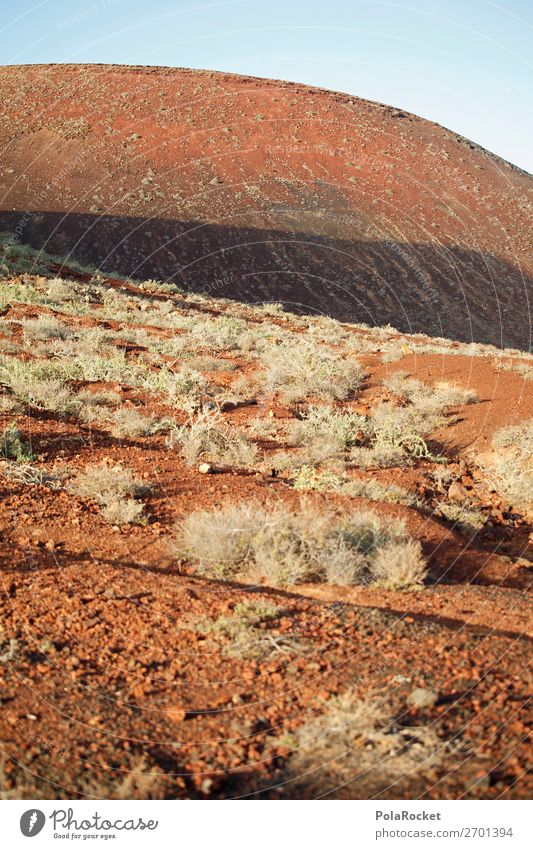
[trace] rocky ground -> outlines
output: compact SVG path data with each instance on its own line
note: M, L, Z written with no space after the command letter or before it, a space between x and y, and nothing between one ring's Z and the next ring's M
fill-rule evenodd
M495 459L494 434L531 419L530 360L525 354L360 326L352 327L226 301L187 295L171 288L94 275L4 245L0 340L4 458L1 469L0 736L2 743L2 791L7 797L216 798L243 797L524 798L532 791L528 759L530 616L529 506L514 499ZM419 585L395 590L377 582L272 584L214 575L175 551L175 524L197 510L244 502L300 504L303 497L319 511L329 507L348 515L372 508L384 520L402 518L411 537L421 542L428 573ZM284 346L288 337L359 364L364 376L358 389L326 404L370 422L380 402L411 409L415 401L399 390L412 377L431 387L442 381L472 395L444 408L437 428L423 437L426 450L386 463L357 463L334 451L307 460L304 468L381 486L370 499L338 487L296 489L301 464L290 428L325 397L290 400L259 381L270 347ZM108 520L98 498L80 495L73 482L87 467L115 468L120 463L151 487L143 496L144 513L139 523ZM218 462L215 449L186 458L179 439L207 404L256 451L247 464ZM82 391L116 394L92 420L76 400ZM131 421L120 429L108 410L135 412L161 426L142 435ZM195 369L196 386L177 397L168 390L170 378L186 364ZM27 371L29 363L51 363L64 370L64 379ZM162 346L177 337L186 341L179 351ZM16 379L17 363L25 364L24 385Z

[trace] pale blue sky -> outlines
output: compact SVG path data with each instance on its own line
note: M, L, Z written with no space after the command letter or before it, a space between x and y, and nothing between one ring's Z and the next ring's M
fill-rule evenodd
M527 170L533 171L532 131L533 127L533 0L406 0L398 3L385 0L284 0L78 0L22 0L8 5L4 0L0 34L0 46L3 64L87 62L165 65L213 69L303 82L334 89L397 106L447 126Z

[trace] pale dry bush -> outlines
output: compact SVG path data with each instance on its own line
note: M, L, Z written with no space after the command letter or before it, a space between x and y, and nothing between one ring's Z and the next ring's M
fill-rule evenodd
M283 613L282 608L263 602L237 604L232 615L219 617L216 621L197 623L196 630L204 634L222 638L224 654L235 657L264 660L275 654L289 654L302 651L303 646L296 635L273 633L271 624Z
M293 791L298 794L304 792L307 798L324 793L325 788L337 790L346 782L350 782L351 794L362 795L366 798L386 788L389 783L433 768L453 747L439 739L433 726L403 726L397 721L393 712L382 694L371 692L362 697L351 689L341 696L331 698L325 705L323 712L283 739L286 746L293 750L283 771L283 780L290 780Z
M311 396L327 400L342 400L353 396L362 385L364 373L359 363L353 358L344 358L329 350L303 341L296 344L289 344L266 348L261 355L261 360L264 367L263 385L266 392L277 392L288 402L300 401Z
M403 358L404 354L403 352L398 350L393 349L385 352L381 356L381 362L385 364L398 361Z
M101 464L87 467L84 472L80 472L70 483L69 487L76 495L94 500L99 506L104 517L110 524L119 525L138 522L143 519L144 505L138 500L148 493L150 487L144 482L136 478L133 472L120 464L110 465L101 462Z
M77 414L78 419L87 424L104 423L109 419L110 413L109 407L115 406L121 402L121 394L112 390L105 390L94 392L88 389L77 392L75 397L78 405Z
M443 501L439 501L436 505L436 509L439 514L455 525L470 531L478 531L485 525L486 517L482 511L474 507L460 504L455 504Z
M164 367L157 371L146 374L140 384L145 390L167 398L174 405L191 413L199 408L208 392L209 384L204 375L197 371L185 368L176 373Z
M427 565L423 555L421 545L418 540L411 539L403 541L397 541L385 545L378 550L371 564L371 573L376 582L389 589L421 588L427 572Z
M48 281L47 294L51 301L56 302L71 301L80 297L80 288L74 283L68 282L61 278L54 278Z
M144 415L133 408L122 407L114 411L110 417L111 429L112 434L116 437L137 437L141 436L152 435L157 428L157 421L150 417Z
M392 547L397 544L403 547L409 539L404 524L396 519L382 519L372 512L364 511L341 515L330 509L319 509L305 500L296 509L276 501L265 506L254 502L227 505L213 510L196 511L177 524L176 531L176 552L180 556L196 560L202 572L224 578L238 578L284 585L306 582L324 582L345 584L366 583L376 579L372 571L374 561L381 548L388 546L391 566L389 577L399 587L411 588L414 582L406 566L401 573L392 557ZM420 562L418 549L413 548L413 558L416 553L416 567ZM409 579L405 586L400 582L405 578ZM380 581L385 579L380 570Z
M365 417L357 414L340 411L333 407L325 406L311 406L302 416L300 420L293 423L290 429L290 436L295 444L305 447L307 461L320 462L329 457L340 457L349 449L363 440L367 430L367 421Z
M246 438L239 430L227 423L221 413L217 410L206 409L200 412L189 420L188 424L180 427L174 428L169 435L169 446L179 445L184 459L190 466L200 462L207 462L240 467L249 467L255 462L257 455L257 447Z
M374 411L373 415L367 420L365 441L363 445L352 448L350 452L350 464L362 468L402 465L414 458L423 458L436 459L431 454L422 434L426 433L429 421L418 410L410 407L399 407L389 403L382 403Z
M492 452L484 456L481 461L482 466L492 480L497 490L509 499L513 506L530 510L533 503L533 418L517 425L503 428L496 432L492 439Z
M35 319L27 319L22 321L24 343L27 345L31 345L37 342L53 340L65 340L74 335L74 331L68 326L53 316L47 315L42 315Z
M509 362L499 361L494 365L497 370L513 372L517 373L523 376L524 379L528 381L533 380L533 367L524 362Z
M3 357L0 361L0 383L9 388L16 399L22 402L51 412L68 413L75 411L77 406L76 400L67 383L62 379L60 367L45 362L35 361L28 362L12 358Z
M403 504L407 506L418 506L419 502L415 496L403 488L393 484L384 484L375 480L362 480L345 475L340 476L331 470L319 470L305 465L296 474L293 483L295 489L307 491L334 492L351 497L357 497L373 501Z
M427 384L414 378L410 377L403 372L397 372L384 381L384 385L393 392L408 400L415 407L427 415L432 414L437 416L449 407L473 403L478 400L477 395L474 390L456 386L444 381L433 384Z

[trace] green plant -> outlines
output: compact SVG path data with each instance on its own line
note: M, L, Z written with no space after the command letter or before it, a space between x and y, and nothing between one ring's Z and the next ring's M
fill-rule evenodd
M17 463L29 463L35 458L28 443L22 440L20 432L13 423L3 430L2 440L0 444L0 453L3 458L9 460L13 460Z

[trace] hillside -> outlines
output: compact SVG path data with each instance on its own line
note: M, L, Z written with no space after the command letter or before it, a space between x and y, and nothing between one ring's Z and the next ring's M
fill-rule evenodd
M0 565L4 590L0 595L0 793L7 798L499 798L529 798L531 790L527 742L530 703L532 478L532 357L519 351L400 333L392 328L297 316L273 304L260 306L185 292L170 284L108 276L12 243L8 234L0 245L0 495Z
M5 67L0 70L3 97L0 106L0 228L26 244L100 268L104 273L175 282L184 289L245 302L277 301L293 312L328 315L344 321L380 326L390 324L400 330L530 350L532 177L440 126L393 108L345 95L288 83L181 69L75 65Z

